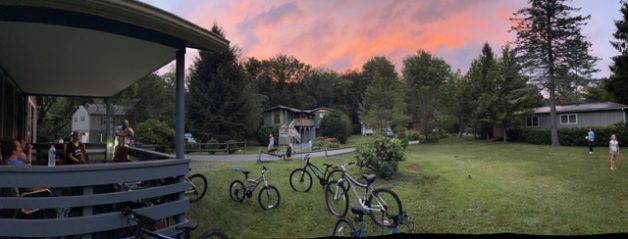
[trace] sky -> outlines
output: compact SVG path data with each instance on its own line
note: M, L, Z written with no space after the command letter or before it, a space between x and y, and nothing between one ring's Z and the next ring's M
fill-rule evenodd
M515 33L510 31L512 13L528 4L525 0L342 0L335 1L307 0L302 1L286 0L189 0L183 1L161 0L144 0L144 2L175 14L195 24L208 29L215 23L222 27L230 44L241 49L241 58L254 57L260 59L267 59L282 54L293 56L303 62L313 66L333 70L341 73L353 70L361 70L362 65L372 57L385 56L395 64L397 71L401 71L404 59L415 54L420 49L425 50L449 63L454 71L458 69L466 73L473 59L477 58L484 43L488 42L497 55L504 45L515 41ZM614 21L621 18L620 0L572 0L569 5L581 8L579 14L592 16L583 30L584 35L592 44L591 54L601 59L596 65L601 70L592 77L606 77L610 75L611 56L619 54L609 43L615 30ZM186 67L190 66L198 53L194 50L188 50L186 57ZM162 69L170 70L174 67L170 65Z

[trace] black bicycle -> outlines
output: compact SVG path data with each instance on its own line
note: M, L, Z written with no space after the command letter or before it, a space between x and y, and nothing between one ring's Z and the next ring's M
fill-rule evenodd
M280 195L278 190L274 186L270 185L266 179L265 173L267 172L267 168L264 165L261 171L261 176L256 179L252 179L248 177L249 171L242 171L248 184L246 187L242 181L238 180L234 180L231 184L229 190L230 194L230 198L234 201L238 202L242 202L246 196L247 198L251 198L253 192L260 183L264 182L264 187L260 191L258 195L258 201L261 208L265 210L269 209L278 208L280 201Z
M358 205L352 205L351 208L352 213L355 215L355 221L358 227L356 228L352 222L344 218L340 218L336 223L334 227L333 234L331 234L335 237L366 237L366 225L363 219L363 215L371 213L365 209ZM410 218L405 211L400 215L393 215L389 216L389 219L394 221L395 226L389 229L389 234L395 234L400 233L399 226L402 225L406 225L408 229L408 233L414 233L415 231L414 222L410 221L409 222Z
M132 230L134 238L147 238L170 239L190 239L191 237L190 232L197 228L198 224L191 222L185 223L174 228L177 233L176 237L172 237L155 231L156 229L155 225L159 223L155 220L145 215L136 212L130 208L125 208L122 212L128 219L134 221L137 225L131 228ZM203 233L198 239L208 239L212 238L219 239L229 239L224 233L217 231L211 230ZM127 236L132 236L130 235L124 235Z
M305 157L306 164L302 168L294 169L290 175L290 183L291 187L294 191L301 192L307 192L311 189L312 185L312 177L308 170L308 169L318 178L323 190L329 181L340 179L342 175L342 171L332 170L330 171L333 165L329 163L322 163L325 167L325 171L323 172L317 167L310 162L309 152ZM335 173L332 177L332 172L337 172Z

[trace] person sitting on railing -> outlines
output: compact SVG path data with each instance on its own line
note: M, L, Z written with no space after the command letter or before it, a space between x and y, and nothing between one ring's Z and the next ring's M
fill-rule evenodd
M74 131L72 134L72 141L68 143L64 148L64 153L66 156L66 164L84 164L88 163L87 155L86 150L86 146L80 142L81 136L80 132Z
M133 144L134 130L130 126L129 122L126 118L123 122L121 131L115 133L115 136L118 136L118 140L119 144L116 148L114 156L114 162L129 162L128 157L129 147Z

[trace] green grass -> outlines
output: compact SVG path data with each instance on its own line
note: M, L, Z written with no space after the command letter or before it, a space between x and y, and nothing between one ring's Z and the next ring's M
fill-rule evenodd
M406 153L408 159L400 164L400 171L393 180L376 179L375 187L389 187L399 194L405 208L414 219L418 232L441 233L484 233L507 232L533 234L584 234L622 232L628 231L628 167L624 165L620 154L619 170L614 172L609 171L608 154L604 148L597 148L594 154L590 156L586 147L557 147L495 142L473 141L452 138L436 144L426 144L409 146ZM281 194L281 205L276 210L262 211L257 202L258 187L251 199L246 199L242 204L229 200L228 187L232 180L244 178L235 168L250 169L252 176L258 176L261 165L253 162L196 162L192 164L194 172L204 172L210 183L208 196L199 203L193 204L188 217L200 224L198 233L210 228L218 228L234 238L285 237L317 237L330 235L336 220L326 210L322 188L316 181L310 193L295 193L289 186L288 177L291 171L300 166L301 160L277 162L265 164L271 169L269 182L277 187ZM354 160L353 154L340 157L319 159L312 159L317 166L325 162L340 163ZM386 234L386 230L369 225L366 230L368 235ZM351 175L359 175L357 167L352 167ZM351 199L354 204L356 200L351 193Z

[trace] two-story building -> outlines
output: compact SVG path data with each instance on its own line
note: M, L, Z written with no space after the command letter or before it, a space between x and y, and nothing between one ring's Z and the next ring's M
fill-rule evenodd
M107 124L106 109L106 104L88 104L85 106L79 106L72 116L72 121L71 125L72 131L79 131L82 135L82 139L83 143L102 143L106 141L105 133ZM113 105L112 108L113 126L120 125L125 116L128 111L129 107L118 105Z
M290 143L304 143L314 139L321 135L321 128L320 127L322 119L332 110L325 107L320 107L308 110L304 110L280 105L279 105L263 110L264 126L275 126L279 128L279 132L277 132L279 145L286 145Z

